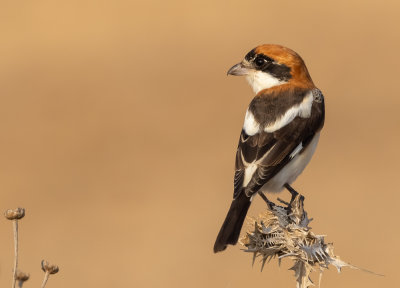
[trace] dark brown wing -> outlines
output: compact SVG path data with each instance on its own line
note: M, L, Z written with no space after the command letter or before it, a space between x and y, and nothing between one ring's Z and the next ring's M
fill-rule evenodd
M258 133L252 136L247 135L244 130L242 130L237 151L235 165L234 192L234 199L244 190L248 197L255 193L284 167L291 159L291 154L301 143L304 150L318 131L322 128L324 121L324 105L322 93L317 89L313 90L314 97L310 117L306 118L297 117L285 126L272 133L263 132L263 129ZM244 187L243 183L245 176L245 168L254 161L258 161L259 164L257 169L248 183ZM268 118L272 116L263 116L260 108L257 112L261 117Z

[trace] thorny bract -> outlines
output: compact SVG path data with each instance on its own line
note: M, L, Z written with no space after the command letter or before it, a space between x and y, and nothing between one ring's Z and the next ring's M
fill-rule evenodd
M286 206L280 206L268 201L267 210L256 219L252 219L253 226L239 242L246 247L245 252L253 253L253 265L257 256L261 258L262 265L261 269L263 269L265 263L275 257L278 257L280 263L281 259L288 257L294 261L294 266L289 269L294 270L297 284L297 288L306 288L314 284L310 278L310 273L317 268L320 273L320 280L324 269L331 265L335 266L339 273L342 267L346 267L368 271L354 266L342 261L338 256L333 255L333 243L325 243L323 235L317 235L313 233L308 225L312 219L309 219L307 213L304 209L304 198L301 194L293 195L290 203L277 199Z

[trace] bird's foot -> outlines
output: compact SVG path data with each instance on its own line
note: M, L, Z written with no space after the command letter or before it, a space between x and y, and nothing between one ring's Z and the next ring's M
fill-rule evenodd
M300 194L288 184L287 183L283 186L291 193L291 199L287 206L288 210L288 214L292 213L295 206L301 205L302 208L305 198L304 196ZM300 196L298 200L298 201L300 201L295 203L295 201L298 196L299 194Z
M268 199L265 195L265 194L260 191L258 193L261 197L266 203L269 209L272 210L275 205L275 203L274 203Z
M284 184L284 187L290 192L291 196L290 204L292 204L295 199L298 194L299 196L299 193L293 188L288 184L286 184L288 183ZM304 196L302 195L301 194L302 200L304 200Z

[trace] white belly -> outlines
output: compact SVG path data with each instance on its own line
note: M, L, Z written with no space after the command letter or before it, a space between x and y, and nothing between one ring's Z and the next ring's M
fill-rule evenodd
M265 184L264 184L260 190L263 192L280 192L284 188L284 184L289 184L293 183L296 179L302 172L306 166L310 161L318 143L319 138L320 134L318 133L313 138L310 143L304 151L299 151L302 153L297 154L281 171L272 178Z

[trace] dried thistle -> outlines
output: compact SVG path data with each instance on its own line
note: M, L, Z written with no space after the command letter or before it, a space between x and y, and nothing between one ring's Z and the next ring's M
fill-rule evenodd
M15 288L17 279L18 258L18 220L23 218L25 215L25 209L23 208L17 208L15 209L9 209L5 211L4 215L8 220L12 220L13 221L14 241L14 258L13 277L12 288Z
M18 270L16 275L16 279L18 282L18 287L21 288L22 288L24 281L25 283L28 279L29 280L30 275L19 270Z
M290 203L277 199L287 206L280 206L268 201L268 208L266 212L259 216L258 220L252 221L254 225L240 241L241 244L247 248L243 251L253 253L253 265L256 257L261 257L262 264L261 269L262 270L266 262L277 256L280 264L281 259L288 257L294 261L294 265L290 269L295 271L295 276L297 284L297 288L306 288L314 284L310 278L310 274L317 266L320 273L320 280L324 269L331 265L335 266L339 273L342 267L348 267L356 269L361 269L343 261L333 253L333 243L324 243L324 236L314 234L308 225L312 219L308 218L307 213L304 209L304 197L299 194L294 194Z
M57 265L51 264L48 261L42 260L41 265L42 269L45 273L44 280L43 280L41 288L43 288L45 287L48 280L50 274L55 274L59 272L59 268Z

